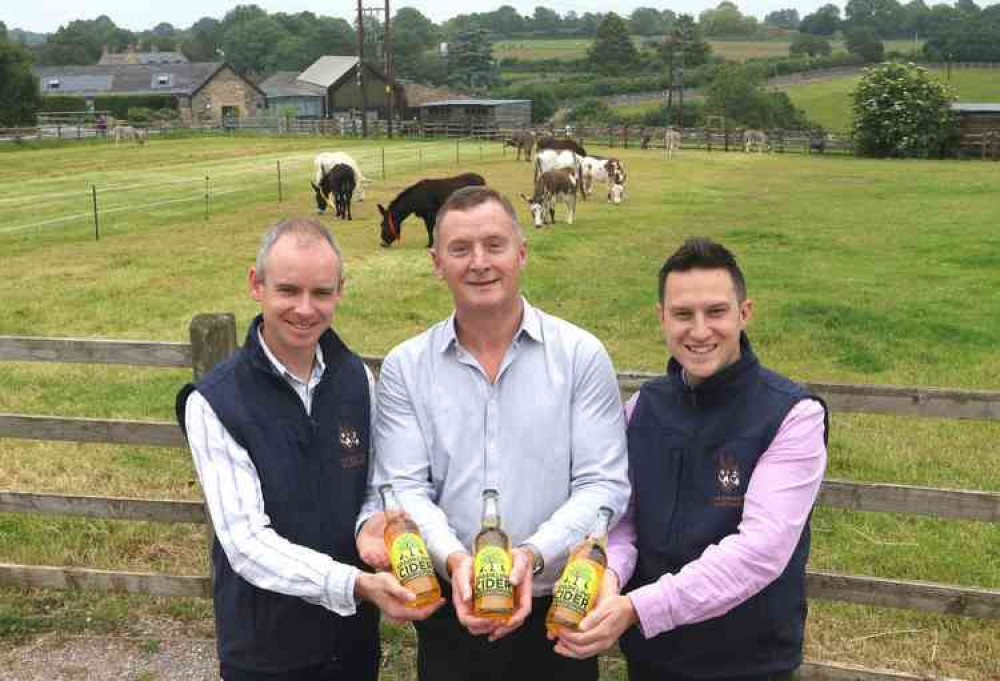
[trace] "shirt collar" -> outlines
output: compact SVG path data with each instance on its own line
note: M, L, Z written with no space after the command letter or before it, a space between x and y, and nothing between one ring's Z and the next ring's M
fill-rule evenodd
M283 377L295 380L299 382L308 384L309 380L304 382L293 374L280 362L267 345L263 336L263 325L258 328L258 337L262 350L277 374ZM318 342L315 347L315 354L312 373L310 380L317 380L325 371L325 364L321 345Z
M540 315L539 311L535 308L522 296L521 298L523 312L521 322L512 342L517 343L523 333L537 342L544 342ZM456 321L456 314L454 310L443 326L440 341L437 347L438 352L443 353L458 344L457 334L455 325Z

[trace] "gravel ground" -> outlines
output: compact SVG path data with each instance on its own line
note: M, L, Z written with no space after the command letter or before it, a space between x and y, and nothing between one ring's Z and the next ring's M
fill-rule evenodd
M64 634L44 634L17 644L0 647L0 681L218 681L218 671L214 639L192 638L177 635L176 625L168 620L160 621L149 620L141 623L138 636L68 636Z

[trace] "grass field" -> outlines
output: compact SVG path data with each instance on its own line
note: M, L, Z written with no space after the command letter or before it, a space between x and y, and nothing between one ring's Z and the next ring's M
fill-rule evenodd
M629 166L630 198L621 207L594 200L578 207L576 224L530 231L525 293L534 304L590 329L605 341L618 369L662 370L664 353L654 313L656 272L663 259L686 235L705 234L729 244L743 263L758 313L749 334L765 363L799 379L995 390L1000 383L1000 237L996 232L996 166L977 162L872 161L841 157L685 153L669 164L658 153L615 149ZM455 142L385 144L387 179L381 180L382 144L344 145L338 140L233 137L150 142L146 150L72 144L36 150L0 151L0 225L21 225L86 211L89 185L120 187L122 203L186 200L114 214L99 242L87 217L0 234L6 283L0 310L0 334L186 341L188 320L199 311L232 311L243 329L256 308L245 292L245 276L263 228L283 215L312 211L308 158L321 148L349 147L373 182L352 223L330 220L345 253L348 287L335 324L349 345L365 354L380 354L449 313L450 297L430 269L423 226L412 218L404 224L402 246L379 249L376 206L419 177L455 172ZM814 516L812 568L1000 589L1000 528L994 525L818 509ZM1000 623L812 601L807 657L983 681L1000 678ZM828 477L1000 491L1000 424L837 414L833 421ZM0 439L0 489L197 500L198 486L187 454L179 450L33 442ZM0 514L0 562L83 566L193 574L205 572L202 527L53 519ZM5 363L0 371L0 412L170 420L174 393L189 376L182 371ZM128 631L139 612L178 620L201 634L212 629L207 602L0 590L0 641L39 631ZM529 166L501 156L499 145L461 147L461 168L483 173L490 183L511 196L531 188ZM207 172L229 193L213 198L208 221L197 192L157 195L149 186L200 178ZM288 167L282 204L277 203L276 161ZM402 655L395 678L407 678L412 660Z
M593 40L585 38L566 38L562 39L527 39L496 41L493 45L494 58L516 58L522 60L560 59L578 59L584 57ZM709 39L713 54L729 60L741 62L751 58L784 57L789 56L790 37L782 37L768 40L751 40ZM889 40L884 43L887 52L893 51L908 54L914 51L914 41L902 40ZM834 52L842 52L846 50L843 41L835 40L830 42ZM640 47L640 40L634 39L635 44Z
M855 89L860 76L847 76L799 85L790 85L783 88L796 106L805 110L809 118L834 131L847 131L851 124L851 92ZM1000 71L989 69L953 69L949 80L946 70L933 70L933 74L938 80L951 86L958 94L958 101L969 102L1000 102Z

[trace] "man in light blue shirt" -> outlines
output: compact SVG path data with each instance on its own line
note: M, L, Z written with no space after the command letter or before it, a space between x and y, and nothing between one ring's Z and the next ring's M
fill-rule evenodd
M545 635L544 620L553 586L572 547L582 540L602 505L621 515L628 501L624 420L615 373L605 348L592 334L532 307L520 294L520 276L526 261L526 244L514 210L507 198L486 187L468 187L455 192L438 213L431 256L436 274L448 284L456 307L452 316L395 348L384 360L378 388L373 486L392 482L402 503L421 529L437 571L452 583L452 602L418 625L418 674L423 681L478 678L561 678L598 679L597 660L573 660L556 655ZM506 622L475 617L472 607L472 545L479 529L482 490L499 490L503 526L516 546L511 580L517 587L515 614ZM358 542L362 557L379 567L387 564L383 547Z

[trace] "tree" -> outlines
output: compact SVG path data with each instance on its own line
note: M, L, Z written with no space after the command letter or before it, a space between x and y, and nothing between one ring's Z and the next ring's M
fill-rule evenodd
M700 27L696 24L693 17L685 14L678 17L660 48L660 56L670 74L675 65L681 64L685 67L694 67L707 63L711 53L711 47L702 35Z
M841 22L840 8L832 4L827 4L802 19L799 28L801 32L824 36L829 36L834 34L840 26Z
M849 29L845 34L845 45L849 53L859 56L866 62L878 62L884 58L884 45L875 28L868 26L859 26Z
M556 35L561 25L561 17L554 11L542 6L536 6L534 12L531 24L533 30L536 34L549 35Z
M413 8L405 7L397 11L392 22L392 39L393 63L395 73L401 76L414 76L422 54L436 47L440 41L441 33L437 26L420 12Z
M6 27L4 26L0 39L0 126L11 127L34 124L35 118L41 99L38 80L31 71L31 56L26 48L18 44L9 42L6 37Z
M448 45L448 83L454 87L467 88L488 87L496 83L497 77L492 55L492 46L486 31L482 29L473 29L459 33Z
M274 47L290 35L278 20L265 14L248 20L231 24L225 31L222 42L225 59L238 72L243 75L260 74L274 70L276 66Z
M100 57L104 46L118 52L135 42L135 35L130 31L118 28L109 17L102 15L93 20L77 20L59 28L56 33L50 36L39 50L39 62L48 65L57 65L76 64L83 65L96 64Z
M699 16L699 23L706 36L743 36L755 33L757 29L757 20L751 16L743 16L736 4L727 0L723 0L716 8L703 11Z
M806 33L796 33L789 48L790 55L795 56L807 55L811 57L824 56L830 55L832 50L830 43L826 40L818 36Z
M726 116L728 126L740 125L757 128L800 128L808 125L805 115L793 106L787 94L782 92L767 92L762 88L765 81L764 73L759 67L728 63L718 67L712 81L706 88L705 113Z
M527 22L512 5L503 5L491 13L493 17L492 22L493 29L497 34L509 37L525 32L528 27Z
M9 38L8 37L8 30L6 24L2 21L0 21L0 43L7 42Z
M613 12L607 14L597 30L594 42L588 53L588 59L596 70L601 73L610 75L619 74L634 66L638 63L638 53L629 34L624 20Z
M799 29L800 17L797 9L783 9L774 11L766 15L764 23L772 26L794 30Z
M181 49L188 59L194 62L210 62L218 59L217 50L221 49L222 41L222 35L221 22L213 18L203 17L196 22L186 31L187 37L181 44Z
M931 77L927 70L914 64L886 63L865 69L857 88L852 94L853 126L855 143L858 153L868 156L882 157L893 156L943 156L955 150L958 138L958 122L950 105L957 98L951 89Z
M628 26L631 33L635 35L645 36L662 35L666 29L662 14L657 9L645 7L641 7L634 10L631 14L628 21Z
M899 34L905 18L905 12L897 0L848 0L845 9L846 22L851 29L863 26L874 28L879 37L886 38Z

